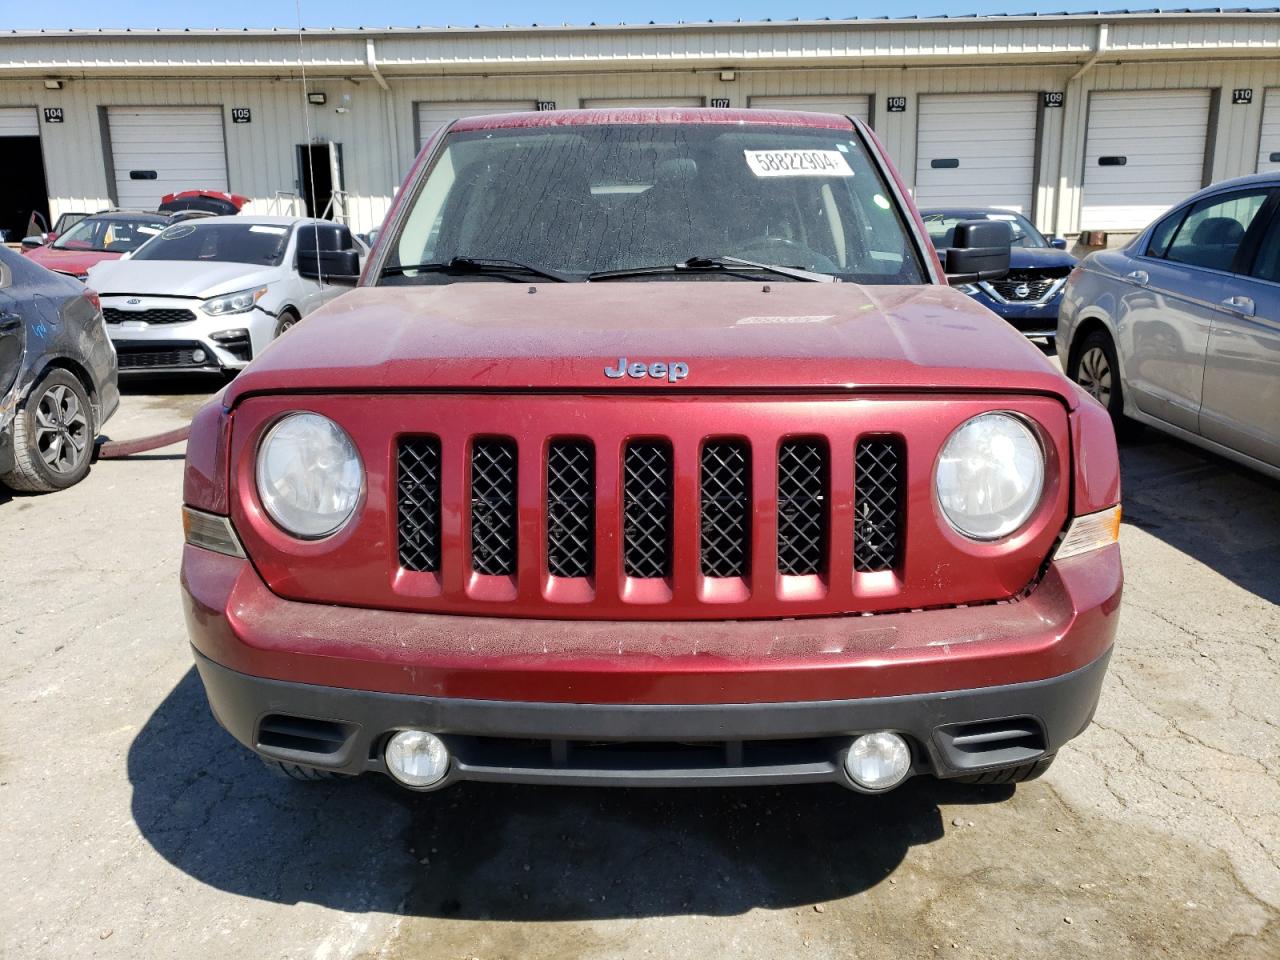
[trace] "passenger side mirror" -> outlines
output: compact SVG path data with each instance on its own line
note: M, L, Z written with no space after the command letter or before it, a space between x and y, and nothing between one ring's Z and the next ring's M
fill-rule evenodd
M355 285L360 275L360 258L357 250L318 250L313 249L298 251L297 266L299 275L305 278L338 285Z
M1055 237L1050 240L1050 246L1055 249L1066 250L1068 246L1067 239L1060 237Z
M954 241L946 253L944 268L949 284L956 285L1001 279L1009 272L1012 231L1007 221L985 220L960 221L955 228Z
M21 241L21 245L23 249L36 249L48 242L48 234L25 236Z

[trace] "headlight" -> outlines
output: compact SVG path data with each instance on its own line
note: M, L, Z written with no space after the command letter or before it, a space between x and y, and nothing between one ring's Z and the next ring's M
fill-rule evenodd
M970 539L987 541L1000 539L1020 528L1033 513L1040 499L1044 482L1044 456L1036 436L1028 425L1012 414L989 413L972 418L955 430L943 447L936 473L936 495L941 510L955 529Z
M326 417L312 413L297 413L286 416L269 431L259 447L256 469L258 493L269 515L284 530L302 539L316 539L335 533L349 520L357 504L363 485L363 468L355 446L342 428Z
M980 288L975 284L966 283L955 286L955 290L971 296L977 293Z
M267 290L266 286L256 288L240 291L226 295L209 299L201 303L201 309L209 315L217 316L247 312L266 294Z

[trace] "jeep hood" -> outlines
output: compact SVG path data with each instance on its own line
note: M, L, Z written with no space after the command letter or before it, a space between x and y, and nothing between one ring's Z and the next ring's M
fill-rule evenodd
M134 295L184 297L203 299L269 283L279 278L281 268L244 263L122 259L95 265L90 271L89 284L103 296Z
M457 282L449 285L360 287L334 300L266 349L228 388L227 405L248 394L297 391L550 390L600 393L633 389L676 391L910 390L1028 392L1057 395L1074 407L1077 393L1042 353L1009 325L965 295L944 286L867 286L811 282L677 281L566 283ZM687 363L688 376L674 384L662 379L605 376L624 356L628 363Z

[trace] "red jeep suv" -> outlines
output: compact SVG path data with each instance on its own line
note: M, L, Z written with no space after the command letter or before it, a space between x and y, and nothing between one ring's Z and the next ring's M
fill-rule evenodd
M1034 778L1092 718L1116 629L1121 591L1118 460L1110 419L1015 330L948 284L998 276L1009 257L981 223L960 225L944 272L907 194L870 129L845 117L753 110L584 110L463 119L437 135L417 159L356 286L275 343L194 419L186 464L182 584L195 659L215 716L240 743L299 779L377 771L421 791L463 780L645 785L835 782L867 793L888 790L913 774L1006 783ZM300 269L356 283L357 261L342 251L314 251Z

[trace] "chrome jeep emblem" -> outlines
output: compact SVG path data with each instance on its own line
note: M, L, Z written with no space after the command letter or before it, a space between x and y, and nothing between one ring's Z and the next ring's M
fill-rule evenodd
M1014 295L1019 298L1026 298L1030 293L1030 287L1024 283L1018 285L1014 290Z
M627 357L619 357L616 367L605 366L603 374L612 379L619 379L625 377L636 379L650 378L655 379L664 379L673 384L687 377L689 372L688 364L680 361L658 361L647 363L638 361L629 363Z

